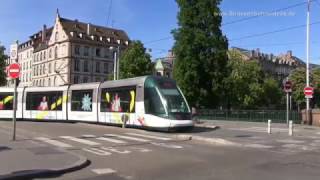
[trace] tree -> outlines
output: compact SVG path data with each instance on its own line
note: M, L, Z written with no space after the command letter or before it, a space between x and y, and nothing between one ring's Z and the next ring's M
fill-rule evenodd
M227 38L222 33L221 28L221 19L219 5L221 0L176 0L179 7L178 17L178 28L172 31L175 41L173 48L174 53L176 58L174 63L174 77L187 99L191 106L195 106L200 105L206 107L217 107L224 98L224 94L223 80L227 75L227 51L228 47Z
M295 69L289 78L293 83L293 90L292 95L294 100L299 106L304 105L305 105L305 101L304 88L306 85L306 69L303 67ZM312 104L317 105L315 106L320 107L320 70L318 67L317 69L313 69L310 74L310 84L313 88L314 86L314 95L313 99L311 99Z
M129 78L146 75L150 75L152 72L152 66L150 54L146 53L146 50L141 42L142 41L132 41L129 45L129 46L123 53L120 57L120 78Z
M228 109L232 108L241 109L254 109L264 107L270 107L279 105L281 102L282 93L279 84L276 80L271 77L269 77L263 72L261 67L258 62L253 60L245 61L240 53L234 50L230 50L228 54L229 56L228 67L231 71L229 76L224 80L224 85L228 89L226 98Z
M5 53L5 47L0 45L0 86L2 86L6 85L6 76L7 76L5 72L6 64L5 60L8 58L4 53Z
M253 108L260 104L261 104L262 97L264 93L263 86L262 87L263 81L263 76L261 68L257 62L253 61L244 61L239 53L235 51L229 51L229 58L228 67L231 71L229 76L225 79L224 83L226 88L228 89L226 98L228 107L244 109Z

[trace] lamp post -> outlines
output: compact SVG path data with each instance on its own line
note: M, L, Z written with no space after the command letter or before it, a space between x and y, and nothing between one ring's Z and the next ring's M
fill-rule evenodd
M306 64L306 87L308 87L310 86L309 81L309 56L310 51L309 47L310 43L310 33L309 35L310 27L310 0L308 0L307 18L306 41L306 57L307 55ZM310 107L310 100L307 96L306 99L306 120L309 124L310 118L310 113L309 115Z
M118 45L117 47L117 51L114 51L113 54L114 59L112 60L114 60L113 67L113 72L114 80L120 79L119 78L119 58L120 50ZM112 46L108 49L113 50L116 48Z

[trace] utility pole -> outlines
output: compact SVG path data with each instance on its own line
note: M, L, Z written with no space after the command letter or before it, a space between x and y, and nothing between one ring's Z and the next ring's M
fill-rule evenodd
M309 78L309 56L310 51L309 47L310 43L310 33L309 35L310 27L310 0L308 0L307 17L307 26L306 33L306 57L307 55L306 64L306 87L310 87ZM306 97L306 120L309 124L310 118L310 101L309 97Z

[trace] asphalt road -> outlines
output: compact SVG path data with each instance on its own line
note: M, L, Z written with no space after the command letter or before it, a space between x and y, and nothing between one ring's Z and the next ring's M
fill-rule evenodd
M309 151L293 153L291 152L269 150L265 148L235 147L233 146L216 146L193 140L178 140L174 138L176 134L153 132L136 129L124 129L116 127L82 123L57 123L35 122L18 122L18 126L17 133L22 137L34 139L39 142L49 146L53 146L84 155L91 161L91 164L83 169L70 173L64 174L58 177L52 177L47 179L116 179L151 180L188 180L203 179L210 180L214 179L223 180L242 179L249 180L260 179L258 180L282 179L295 180L308 179L319 179L320 173L319 171L320 165L319 151ZM0 128L7 130L11 128L11 122L0 122Z

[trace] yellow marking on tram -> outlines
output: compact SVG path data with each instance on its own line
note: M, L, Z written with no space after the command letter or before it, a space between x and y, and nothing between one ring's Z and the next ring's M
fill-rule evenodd
M134 107L135 99L135 93L132 89L132 91L130 91L131 98L130 105L130 112L132 112Z

